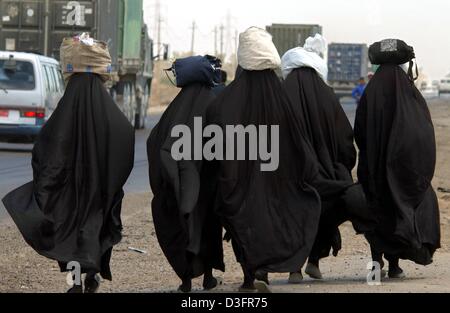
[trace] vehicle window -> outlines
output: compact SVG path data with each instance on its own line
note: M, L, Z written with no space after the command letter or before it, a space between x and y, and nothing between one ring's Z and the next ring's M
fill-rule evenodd
M31 90L35 89L35 78L34 67L32 63L27 61L15 61L11 62L8 60L2 59L0 62L0 88L11 90Z
M58 68L57 67L56 71L59 82L59 83L61 87L60 91L63 92L64 92L65 88L65 85L64 78L60 69Z
M49 80L49 84L50 88L49 89L52 93L56 91L56 86L55 81L51 72L51 70L49 66L45 65L45 70L47 74L47 76Z
M51 92L50 91L50 80L48 76L48 74L45 68L46 67L42 65L42 71L44 79L44 82L47 93Z
M60 79L59 81L58 75L56 71L57 71L55 67L52 66L48 68L51 70L52 77L54 81L55 87L55 92L61 92Z

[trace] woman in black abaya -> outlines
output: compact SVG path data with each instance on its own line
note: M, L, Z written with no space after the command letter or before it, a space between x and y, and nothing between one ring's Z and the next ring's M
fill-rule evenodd
M319 170L313 184L321 196L322 204L322 214L318 233L305 271L311 277L317 279L323 279L319 267L319 260L329 256L331 248L335 257L341 248L341 238L338 226L349 219L355 218L359 216L353 216L347 206L346 200L350 198L364 207L365 201L362 189L359 185L355 185L351 173L356 163L356 150L354 146L353 129L334 92L325 82L327 75L327 64L320 54L325 52L326 42L319 34L307 40L304 48L295 48L289 51L283 56L282 63L283 72L285 79L283 86L291 102L295 107L300 124L304 127L306 137L313 147ZM290 283L299 283L302 279L301 270L296 273L291 273ZM364 212L354 212L360 215Z
M103 80L95 74L80 73L72 76L69 81L64 95L57 108L40 133L32 153L33 181L7 195L3 200L6 208L17 225L27 243L40 254L59 262L62 271L67 271L67 265L72 262L79 262L82 273L87 273L85 284L85 292L94 292L99 288L95 273L100 273L104 279L112 280L109 263L113 246L120 242L122 226L120 217L122 199L124 195L122 188L132 170L134 159L134 130L105 89ZM68 292L82 292L82 286L77 284Z
M204 118L208 106L215 96L211 89L216 83L210 64L202 65L205 60L201 57L193 57L181 60L182 64L187 64L192 67L189 73L191 79L182 86L182 90L169 106L158 124L153 130L147 143L150 183L154 197L152 201L152 210L156 233L160 245L171 266L182 281L179 291L190 292L192 287L191 279L204 275L203 287L207 290L213 289L219 284L213 276L213 269L224 271L222 243L222 227L220 221L214 212L214 197L216 186L215 180L209 168L202 161L188 160L176 161L172 153L172 147L178 139L171 136L172 129L177 126L186 125L194 136L194 118ZM177 76L177 83L184 78Z
M274 171L262 172L261 165L265 163L259 158L253 161L247 158L241 161L228 159L217 162L217 171L219 176L216 209L232 241L235 254L244 271L244 282L241 291L255 290L255 276L257 272L269 273L273 272L284 273L298 270L298 266L304 264L311 250L317 231L320 214L320 201L316 191L308 184L316 174L317 169L311 155L311 151L303 136L301 127L296 120L292 118L293 110L274 71L280 64L280 59L269 34L263 30L252 27L240 36L239 63L243 71L209 107L207 117L208 124L219 125L225 134L227 126L243 125L245 127L266 125L269 129L273 126L279 126L279 165ZM246 141L246 152L254 142ZM234 151L238 148L235 141ZM272 145L272 151L278 147ZM227 144L226 150L230 148Z
M440 247L440 227L438 202L431 183L434 174L436 159L436 146L434 130L427 103L414 85L412 75L407 75L403 69L388 59L382 63L366 89L357 112L355 130L355 136L360 152L360 159L358 171L358 177L364 188L369 204L370 211L377 218L377 227L365 235L371 246L373 259L383 265L383 254L389 262L389 277L394 278L405 277L399 265L399 259L410 260L422 265L431 264L434 252ZM398 45L388 45L389 50Z

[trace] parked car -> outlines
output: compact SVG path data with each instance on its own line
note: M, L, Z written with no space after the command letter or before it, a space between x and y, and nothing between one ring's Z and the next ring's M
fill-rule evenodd
M56 108L59 101L63 95L65 86L59 63L57 60L39 55L30 53L10 52L0 51L0 141L11 142L32 142L39 133L42 127Z
M446 94L450 93L450 76L447 76L439 81L439 96L441 96L441 94Z
M424 98L428 100L431 99L433 99L439 97L439 92L438 88L435 87L431 85L432 86L428 85L426 87L421 90L420 90Z

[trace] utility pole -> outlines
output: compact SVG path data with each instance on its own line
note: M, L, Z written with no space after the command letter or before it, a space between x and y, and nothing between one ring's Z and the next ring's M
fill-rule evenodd
M49 21L50 15L50 2L49 0L45 0L44 15L44 54L45 56L49 56L49 37L50 25Z
M235 30L235 34L234 38L235 44L234 50L236 54L239 46L239 35L238 30Z
M226 41L225 50L225 54L229 53L232 48L232 44L231 25L231 14L229 10L227 11L226 20Z
M155 55L160 55L161 41L161 26L163 19L162 20L161 9L161 4L159 0L156 0L155 5L155 33L154 33L156 36L156 48Z
M158 51L157 55L161 54L160 53L162 43L161 42L161 25L163 20L161 16L159 14L158 18L158 22L157 35L157 47Z
M223 23L220 27L220 57L224 59L224 28Z
M197 28L195 20L194 19L192 26L192 31L191 48L191 54L194 55L195 51L195 36L196 28Z
M214 46L215 56L217 56L218 52L218 31L217 26L215 26L214 31Z
M151 103L157 106L162 104L161 95L161 76L163 65L163 61L161 56L162 38L162 28L163 18L161 10L161 4L160 0L155 0L155 6L154 10L155 14L154 23L154 30L153 35L156 41L155 44L154 55L159 57L154 64L154 76L152 82Z

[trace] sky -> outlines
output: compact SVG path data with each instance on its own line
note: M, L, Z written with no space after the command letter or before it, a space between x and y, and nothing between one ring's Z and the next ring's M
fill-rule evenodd
M226 45L225 50L230 53L235 50L235 32L242 32L251 26L264 27L273 23L318 24L323 27L323 34L328 42L371 43L387 38L396 38L404 40L415 48L418 65L424 69L424 73L431 79L439 79L450 72L450 0L276 0L158 0L144 0L144 15L152 36L156 39L156 8L159 1L161 16L161 42L170 44L171 51L191 51L192 25L195 20L196 26L194 51L198 54L214 53L214 28L229 25L229 31L224 31Z

